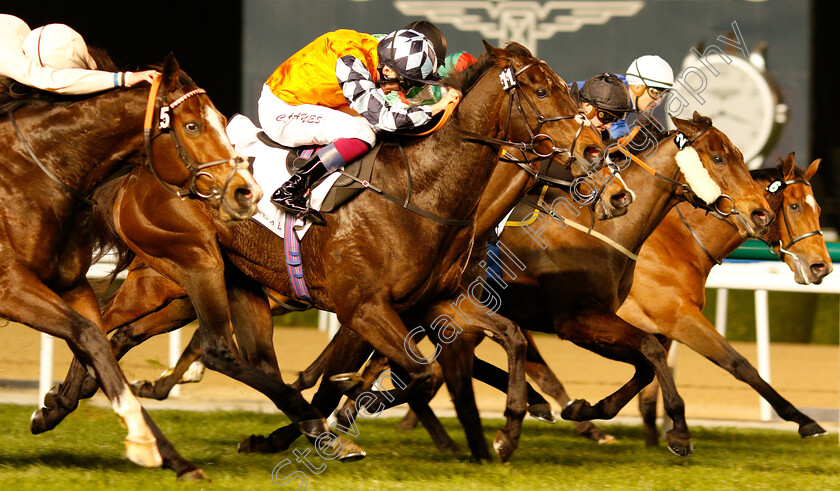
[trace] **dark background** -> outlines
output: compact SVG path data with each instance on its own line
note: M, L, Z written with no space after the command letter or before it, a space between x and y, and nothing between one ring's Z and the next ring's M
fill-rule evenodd
M264 6L265 2L244 0L213 2L159 1L129 2L4 0L0 11L19 16L32 27L55 22L67 23L81 33L88 43L107 49L119 67L130 70L161 62L168 52L173 52L183 68L201 86L206 89L221 112L227 116L240 112L248 113L248 98L242 89L248 70L253 70L253 63L243 64L243 21L248 5ZM809 165L808 158L822 157L823 162L813 184L822 208L823 227L840 228L840 171L836 168L840 163L840 95L837 91L840 32L834 21L834 3L827 0L811 0L810 4L810 50L806 49L800 55L809 58L810 76L788 88L789 94L809 94L800 114L808 120L807 141L796 141L799 167ZM304 11L281 11L279 20L267 21L282 37L311 39L326 31L356 24L377 25L374 2L347 2L346 7L360 14L352 19L320 8L318 1L302 1L292 3ZM681 2L684 6L708 3L710 16L717 11L724 28L731 16L741 22L742 17L723 13L715 8L724 4L740 10L754 4L737 0L729 2ZM299 46L265 45L264 49L278 53L268 64L274 66ZM590 28L610 37L628 20L614 19L616 30L606 26ZM691 16L673 19L673 23L695 28ZM291 20L318 15L321 25ZM769 39L771 52L784 49L783 43ZM644 8L665 8L668 3L651 1ZM768 23L772 16L773 2L764 2ZM588 67L566 77L587 78ZM665 53L672 48L666 40L661 40L659 51ZM583 39L594 39L583 30ZM617 37L613 47L621 46ZM287 7L290 2L276 2ZM268 74L259 72L257 79ZM472 45L461 49L474 50ZM451 31L443 29L449 38ZM607 67L619 71L621 67ZM602 51L608 60L608 52Z

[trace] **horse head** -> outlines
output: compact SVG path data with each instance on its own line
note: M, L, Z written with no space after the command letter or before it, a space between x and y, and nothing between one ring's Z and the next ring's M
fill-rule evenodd
M153 86L150 94L144 129L148 159L151 170L166 188L182 197L195 196L206 200L218 208L223 219L246 219L255 213L263 192L249 171L247 160L235 151L225 132L226 120L215 107L209 97L181 69L171 52L164 61L160 76Z
M795 165L794 153L790 153L775 169L759 169L752 172L754 178L763 184L772 208L778 219L771 224L770 230L760 238L787 264L794 273L796 282L800 284L820 284L823 278L832 272L832 263L819 225L820 207L816 201L809 181L817 171L821 160L817 159L804 171Z
M736 226L743 237L751 236L756 237L765 233L774 216L761 191L751 177L744 163L743 155L724 133L714 127L710 118L702 116L695 111L692 120L685 120L673 117L671 118L678 130L672 141L678 148L676 160L689 191L684 196L696 206L702 207L728 219Z

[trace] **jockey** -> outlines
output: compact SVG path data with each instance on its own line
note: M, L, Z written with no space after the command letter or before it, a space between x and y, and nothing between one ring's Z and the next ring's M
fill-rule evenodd
M51 24L31 30L27 24L17 17L6 14L0 14L0 76L5 76L23 84L43 90L65 94L88 94L118 87L132 86L144 81L151 83L157 71L153 70L138 72L109 72L96 70L96 63L88 52L87 46L81 35L65 24Z
M663 94L672 88L674 83L674 75L671 66L661 57L654 55L645 55L634 60L628 68L625 77L618 75L622 80L632 96L633 110L638 113L643 113L647 111L651 111L658 105ZM609 130L611 139L617 139L629 133L626 120L618 120Z
M572 84L572 96L579 100L581 110L592 125L606 139L609 135L608 131L615 123L624 119L627 113L633 109L632 101L624 84L615 74L603 73L589 78L580 89L578 86L579 82Z
M414 30L402 29L388 34L379 42L374 36L350 30L339 30L322 35L283 62L266 81L258 105L259 122L268 136L285 146L325 145L271 196L271 201L281 208L296 214L310 213L306 200L307 190L324 176L365 154L375 144L377 132L392 132L420 127L444 110L448 103L458 101L461 93L450 89L440 101L431 105L410 106L406 104L389 104L385 98L388 91L406 91L415 86L438 83L437 60L433 45L426 37Z

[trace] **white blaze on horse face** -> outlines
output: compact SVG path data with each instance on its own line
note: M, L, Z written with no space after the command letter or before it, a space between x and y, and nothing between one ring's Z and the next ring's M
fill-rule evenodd
M813 195L809 194L808 194L805 199L806 204L811 207L811 209L815 211L816 213L817 208L817 204Z
M694 148L689 146L677 152L675 159L687 182L692 191L706 203L710 205L715 202L722 192L719 186L711 177L707 170L703 165L699 155Z

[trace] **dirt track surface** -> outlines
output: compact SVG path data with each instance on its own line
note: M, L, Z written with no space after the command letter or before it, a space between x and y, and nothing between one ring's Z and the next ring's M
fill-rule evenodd
M836 347L776 343L771 346L771 384L784 397L815 419L828 423L827 429L834 430L837 424L838 390L840 356ZM728 373L684 346L679 346L675 375L679 391L686 403L686 414L689 419L712 419L756 421L760 418L758 396L750 387L736 380ZM617 389L632 376L632 368L628 365L604 359L550 335L536 335L536 342L552 368L573 398L584 398L593 403ZM164 402L144 401L146 408L171 407L199 410L226 409L243 409L276 412L266 398L257 392L220 374L208 371L201 383L181 386L181 395ZM38 380L40 334L23 326L12 324L0 329L0 380ZM289 383L314 359L327 342L327 334L312 328L280 328L275 331L275 343L284 380ZM168 338L160 335L132 351L121 364L129 380L156 378L168 364ZM480 382L474 382L479 408L485 415L500 414L504 407L504 396ZM37 389L0 388L0 402L37 404ZM62 380L71 359L69 349L59 340L55 350L54 380ZM502 348L486 341L479 346L479 356L501 367L507 366ZM431 405L443 415L451 414L452 405L448 393L443 389ZM734 347L756 365L756 352L754 343L733 343ZM639 415L635 399L619 415L630 417ZM181 344L186 345L195 327L186 327ZM421 344L424 354L433 353L428 344ZM309 390L303 393L309 399L315 391ZM101 403L105 399L100 393L96 397ZM557 411L557 404L551 401Z

